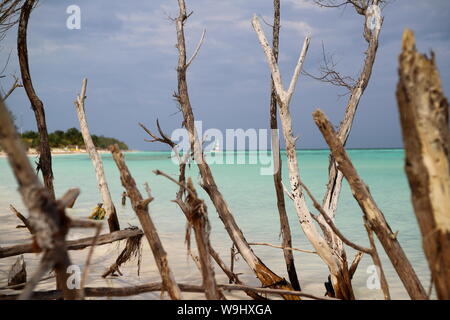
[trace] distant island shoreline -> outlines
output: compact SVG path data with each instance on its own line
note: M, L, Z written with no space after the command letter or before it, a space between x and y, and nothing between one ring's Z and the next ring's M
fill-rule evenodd
M88 155L87 151L85 149L71 150L67 150L63 148L52 148L51 152L52 156L65 155ZM27 150L27 155L30 156L34 156L39 155L39 153L36 149L32 148L31 148ZM106 149L97 149L97 152L101 154L106 154L110 153L110 151ZM122 150L122 152L127 153L141 152L142 151L134 150ZM0 158L2 158L7 157L7 156L6 152L2 151L0 151Z

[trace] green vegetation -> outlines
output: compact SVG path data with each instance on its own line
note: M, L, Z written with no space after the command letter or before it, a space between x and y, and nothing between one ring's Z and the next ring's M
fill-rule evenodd
M83 138L81 132L75 128L71 128L65 131L57 130L49 134L49 143L51 148L74 148L77 146L80 148L84 148L84 143ZM92 135L92 139L96 147L100 149L106 149L110 145L117 144L121 150L128 150L128 147L125 143L114 138L107 137L94 135ZM27 131L22 134L22 138L25 144L29 148L37 148L39 145L39 134L34 131Z

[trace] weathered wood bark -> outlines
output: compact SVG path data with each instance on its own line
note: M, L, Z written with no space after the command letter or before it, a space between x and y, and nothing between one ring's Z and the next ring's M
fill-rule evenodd
M278 212L279 212L282 241L282 246L285 248L292 248L292 242L291 231L288 218L286 211L282 179L282 166L279 142L277 116L277 98L273 82L272 80L271 86L270 109L270 125L272 137L272 153L275 170L273 174L274 184L276 195ZM273 52L276 62L278 62L279 43L280 23L280 0L274 0L274 19L272 31L273 36L272 45ZM290 282L292 286L295 290L301 290L294 261L294 256L292 250L284 249L283 251Z
M66 248L65 239L68 229L68 220L65 214L64 206L61 205L52 198L49 191L42 186L29 161L21 140L12 122L8 111L3 101L0 96L0 144L7 154L10 165L19 186L19 190L22 196L23 201L29 212L29 221L34 231L35 244L45 253L44 257L49 261L42 260L42 266L46 266L49 268L55 267L57 280L64 294L64 298L69 299L73 299L77 297L77 290L71 290L67 288L66 281L68 277L67 268L71 263ZM32 290L32 286L27 285L23 291ZM25 294L22 298L28 298Z
M35 92L32 82L29 70L27 43L27 30L29 17L35 3L35 0L26 0L22 7L19 22L17 42L17 49L23 85L31 104L33 110L35 114L36 121L40 139L40 143L39 147L40 153L38 169L42 171L45 186L49 193L50 196L54 201L55 195L53 184L52 159L50 145L49 147L48 134L45 116L44 105Z
M254 253L237 224L228 206L215 181L209 166L203 157L203 153L201 145L198 138L194 123L194 117L190 101L186 77L187 65L184 29L184 23L188 17L184 0L178 0L179 8L179 15L176 20L177 38L177 46L179 53L179 57L177 70L178 80L178 91L175 96L179 103L184 119L183 124L187 129L189 136L191 148L202 179L202 186L209 196L215 207L231 239L244 259L264 286L269 287L292 289L292 288L284 279L277 275L264 264Z
M426 299L428 298L416 274L398 241L394 232L393 233L380 209L378 208L367 187L356 171L343 146L341 141L336 134L332 125L321 111L317 110L313 114L314 119L329 146L333 156L338 165L338 168L343 174L350 186L352 193L362 210L367 224L375 233L387 254L406 289L412 299Z
M424 251L428 261L436 291L439 299L450 299L450 175L449 152L450 143L449 130L449 103L443 92L440 78L433 55L430 59L416 51L414 34L409 30L405 30L403 37L402 53L399 58L399 82L397 88L397 96L406 155L405 166L412 194L412 201L422 235Z
M136 236L143 235L143 232L140 230L131 230L127 229L114 232L107 234L99 235L96 244L97 246L107 244ZM13 246L0 248L0 258L14 256L26 253L38 253L43 251L38 247L38 248L32 243L27 243ZM67 250L81 250L85 248L89 247L93 244L94 237L89 237L85 238L66 241Z
M105 209L110 232L119 231L120 227L115 207L113 203L105 175L102 160L96 149L89 131L88 125L85 112L85 104L87 84L87 78L83 79L81 92L75 101L75 105L80 125L80 128L85 144L86 151L88 152L94 166L99 189L101 193L103 201L103 206Z
M148 205L151 199L144 200L140 192L137 188L136 184L124 160L123 155L117 145L114 145L109 147L113 157L120 172L121 181L123 186L126 190L132 204L134 210L141 224L152 251L163 282L171 298L175 300L179 300L182 299L181 292L176 282L167 260L167 254L163 247L155 226L149 214Z
M327 265L332 276L333 287L335 288L336 297L343 299L354 299L354 297L347 265L340 257L335 255L335 253L321 235L313 223L313 218L307 206L302 190L296 150L296 139L293 135L292 121L289 109L289 105L309 46L310 38L306 37L288 89L284 89L279 68L269 44L265 36L258 18L255 16L252 21L253 27L257 35L264 52L269 65L278 101L278 108L282 125L283 133L286 145L286 150L291 189L291 195L294 202L299 221L304 233L321 258Z

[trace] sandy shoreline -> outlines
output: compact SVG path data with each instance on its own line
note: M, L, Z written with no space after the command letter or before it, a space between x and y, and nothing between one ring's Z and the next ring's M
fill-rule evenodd
M52 149L51 152L52 156L65 155L78 155L87 154L87 151L82 149L75 151L60 149ZM38 151L34 149L31 149L27 151L27 155L29 156L33 156L40 155ZM101 149L96 151L99 153L102 154L110 153L110 151L105 149ZM7 157L7 155L4 151L0 151L0 158ZM122 150L122 152L130 153L133 152L139 152L136 150Z

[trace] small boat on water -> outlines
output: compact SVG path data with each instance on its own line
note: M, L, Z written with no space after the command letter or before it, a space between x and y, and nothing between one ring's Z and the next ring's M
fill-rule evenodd
M212 153L216 153L221 151L220 148L219 143L216 141L213 147L210 151Z

